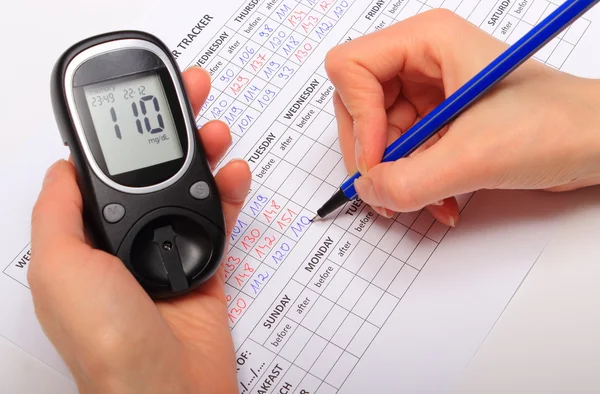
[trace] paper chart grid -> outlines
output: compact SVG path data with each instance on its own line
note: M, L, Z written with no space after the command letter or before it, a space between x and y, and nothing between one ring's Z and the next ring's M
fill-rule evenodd
M234 231L225 263L229 314L238 356L240 391L253 392L336 393L448 231L425 210L397 215L390 219L382 217L360 202L347 204L327 227L316 232L308 221L317 208L346 177L338 141L331 99L332 87L321 63L284 108L289 108L304 90L313 89L310 100L288 119L283 112L264 133L252 126L281 94L281 90L298 74L307 75L304 64L357 2L349 1L278 0L261 3L239 23L233 18L210 40L211 44L226 32L226 45L214 53L202 65L214 76L211 92L197 120L199 126L213 119L220 119L229 125L233 134L233 143L229 151L241 146L253 146L244 155L253 172L252 188ZM493 26L487 23L503 1L485 2L478 0L370 1L339 43L385 27L395 22L436 7L447 8L468 19L495 37L510 44L558 6L546 0L524 0L515 2L498 16ZM582 17L534 57L559 70L590 25L589 21ZM246 324L245 315L273 280L284 284L273 301L256 313L261 324L276 315L269 327L252 324L247 337L235 336L237 327ZM30 251L28 245L2 272L26 286L26 264ZM284 296L289 299L281 314L271 315ZM385 4L368 20L363 16L377 3ZM189 65L198 62L209 50L208 44ZM312 257L320 253L320 257L311 270L306 269ZM268 148L254 158L263 141L269 141ZM458 197L463 210L471 194ZM286 263L298 266L279 274ZM314 246L306 250L298 249L298 244ZM325 243L329 244L325 253L318 250Z

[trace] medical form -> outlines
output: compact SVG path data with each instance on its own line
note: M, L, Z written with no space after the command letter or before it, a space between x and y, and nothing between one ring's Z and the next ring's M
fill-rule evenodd
M158 6L155 19L149 18L148 29L168 43L181 68L203 66L212 76L212 89L196 121L199 127L215 118L228 124L234 141L217 169L235 157L248 161L253 175L252 187L231 235L229 249L224 261L229 324L235 345L240 393L320 394L378 392L446 392L475 353L547 243L568 196L522 192L480 192L458 196L461 217L459 227L450 229L436 221L426 210L398 214L390 219L380 216L360 200L351 202L329 219L310 223L317 209L346 179L332 103L333 87L324 68L324 56L330 48L434 8L448 8L505 43L512 44L561 3L551 0L237 0L224 2L193 2L182 7ZM65 375L69 373L37 325L30 302L26 277L30 251L27 239L16 249L0 254L0 333ZM568 68L570 58L581 59L592 46L591 36L600 37L598 23L585 14L533 57L551 67L588 75L590 69ZM31 206L18 206L26 218ZM18 300L18 308L7 297ZM57 146L57 156L65 153Z

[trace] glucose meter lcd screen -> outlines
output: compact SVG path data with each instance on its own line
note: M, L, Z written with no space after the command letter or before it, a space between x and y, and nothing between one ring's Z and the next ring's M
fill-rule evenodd
M174 121L160 77L155 72L146 74L130 76L84 87L84 92L98 140L108 171L111 176L129 172L181 158L184 154Z

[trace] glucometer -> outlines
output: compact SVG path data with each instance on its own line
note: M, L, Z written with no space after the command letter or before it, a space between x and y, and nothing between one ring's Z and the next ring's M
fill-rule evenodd
M68 146L77 172L77 179L84 203L83 217L91 240L95 247L118 257L152 298L158 299L182 295L198 287L215 273L222 259L226 242L224 218L219 194L207 159L196 129L195 119L178 66L165 45L153 35L137 31L120 31L90 37L70 47L58 60L52 72L51 90L53 110L64 144Z

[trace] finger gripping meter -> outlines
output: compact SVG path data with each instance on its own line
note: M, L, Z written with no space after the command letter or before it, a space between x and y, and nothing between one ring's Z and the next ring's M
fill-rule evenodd
M182 295L198 287L215 273L223 257L226 240L224 218L219 194L207 159L196 129L195 119L178 66L165 45L153 35L137 31L120 31L91 37L72 46L59 58L52 72L51 91L53 109L63 142L69 147L76 170L84 207L83 217L92 242L98 248L118 257L152 298L164 298Z

